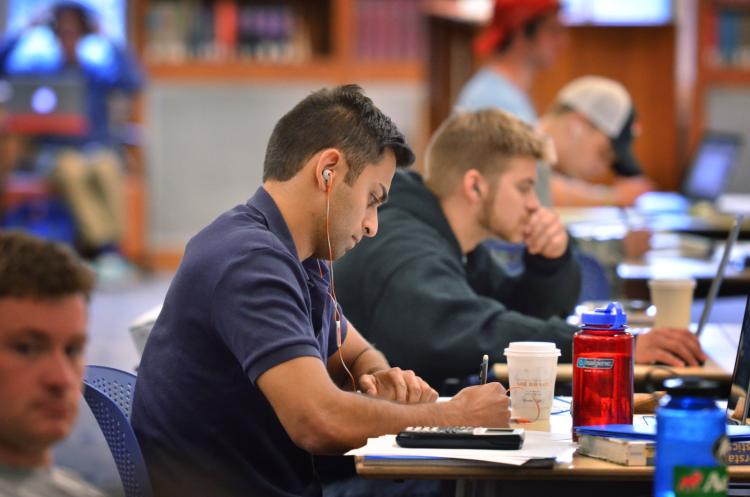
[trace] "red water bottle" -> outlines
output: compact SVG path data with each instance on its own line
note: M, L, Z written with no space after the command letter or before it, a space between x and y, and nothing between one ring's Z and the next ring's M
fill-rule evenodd
M606 424L632 424L634 380L633 373L633 337L626 329L626 316L619 303L613 302L605 308L595 309L593 313L582 313L580 330L573 337L573 392L572 407L573 427Z

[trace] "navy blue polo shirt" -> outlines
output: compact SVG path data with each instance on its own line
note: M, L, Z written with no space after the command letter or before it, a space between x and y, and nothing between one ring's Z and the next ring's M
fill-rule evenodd
M261 187L249 201L221 215L188 243L182 262L167 293L163 309L149 337L138 372L132 421L145 458L156 496L317 496L321 493L310 454L295 445L285 431L272 408L256 384L257 377L274 366L300 356L313 356L325 361L337 350L333 303L329 295L328 268L314 258L300 262L289 229L271 196ZM346 323L342 323L342 333L346 333Z

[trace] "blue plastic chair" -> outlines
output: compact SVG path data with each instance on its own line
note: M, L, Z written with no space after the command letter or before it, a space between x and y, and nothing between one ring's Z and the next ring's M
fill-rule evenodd
M102 366L87 366L84 378L84 397L94 415L111 451L127 497L152 497L153 495L145 462L130 422L133 395L137 376L116 369Z
M581 269L581 291L578 302L610 300L612 292L605 268L597 259L590 255L577 250L575 253Z

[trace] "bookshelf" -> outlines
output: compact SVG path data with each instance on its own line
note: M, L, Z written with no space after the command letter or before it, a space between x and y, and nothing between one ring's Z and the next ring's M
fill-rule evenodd
M284 80L319 79L341 82L361 80L399 80L422 81L425 73L423 66L424 38L418 0L213 0L209 2L165 0L140 0L137 6L140 32L135 36L150 77L157 80Z
M722 88L750 90L750 2L737 0L699 0L696 7L694 22L690 25L692 38L695 42L695 65L692 75L693 86L691 115L688 138L690 149L694 150L708 121L708 94L714 90Z
M703 11L699 17L702 23L701 28L701 46L700 64L711 70L728 71L747 74L750 69L750 4L745 2L722 0L724 1L705 1L700 4Z
M149 80L140 115L150 145L144 150L149 190L148 263L153 267L171 269L179 262L185 241L220 209L227 198L246 199L246 186L259 182L262 154L273 117L316 87L347 83L361 83L379 105L393 105L412 143L422 140L424 117L418 107L426 80L425 33L420 8L422 0L134 0L131 6L131 39L142 58ZM221 193L202 190L206 181L221 184ZM201 138L185 147L182 137L199 133ZM184 179L178 188L169 180L177 175ZM185 215L178 219L169 213L179 208ZM207 166L211 168L210 178L204 177Z

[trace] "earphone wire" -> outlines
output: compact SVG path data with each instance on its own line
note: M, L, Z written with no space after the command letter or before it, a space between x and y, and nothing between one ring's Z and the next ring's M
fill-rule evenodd
M353 393L357 391L356 382L353 375L345 363L342 352L341 319L335 289L335 283L333 269L333 257L330 236L330 176L326 183L326 234L329 257L329 264L328 268L330 285L329 297L332 299L334 307L334 317L336 325L336 339L338 350L338 354L341 364L351 380ZM318 266L322 277L322 269Z

